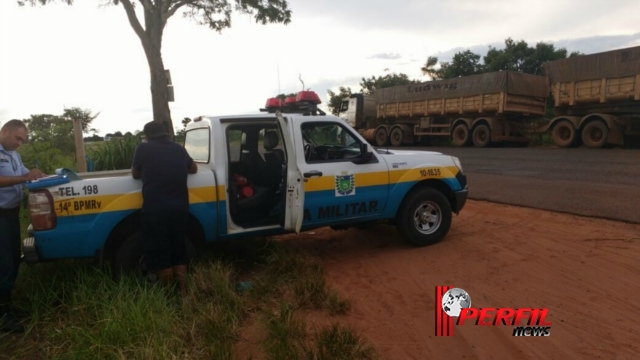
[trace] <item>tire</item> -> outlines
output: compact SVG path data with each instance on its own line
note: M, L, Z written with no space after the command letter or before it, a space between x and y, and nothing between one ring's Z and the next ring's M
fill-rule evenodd
M575 128L571 122L566 120L562 120L555 125L552 131L552 137L555 144L560 147L566 148L574 146L576 141L577 136L577 132Z
M479 124L473 131L473 135L472 137L474 146L480 148L488 147L491 143L491 134L490 130L488 126L484 124Z
M381 147L386 145L388 141L388 132L386 128L382 127L381 127L376 130L375 135L375 140L376 146Z
M462 123L456 125L453 130L451 134L452 140L452 145L460 147L466 146L469 142L470 138L470 133L469 129L466 124Z
M127 238L120 246L117 251L113 262L114 274L118 275L123 274L133 274L136 276L145 277L147 274L147 269L144 257L144 245L140 231L136 231ZM197 253L196 249L192 241L188 237L186 240L186 246L187 260L189 262L195 258Z
M609 128L604 122L597 120L590 122L586 124L582 131L582 140L583 144L590 148L602 148L607 143L607 139L609 132Z
M389 138L392 146L397 147L401 146L403 143L404 138L404 134L402 128L398 127L394 127L391 131Z
M446 235L450 229L452 218L452 213L451 206L446 196L436 189L425 187L421 187L410 192L406 197L399 211L396 221L396 225L400 233L409 244L420 247L434 244L442 240Z

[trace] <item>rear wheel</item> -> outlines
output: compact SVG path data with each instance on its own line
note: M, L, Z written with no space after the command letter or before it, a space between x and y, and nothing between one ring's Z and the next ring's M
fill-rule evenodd
M586 124L582 131L582 140L584 144L588 147L593 148L602 148L606 144L609 131L608 127L604 122L596 120L597 121L592 121Z
M491 142L491 133L489 127L485 124L480 124L474 129L473 134L473 142L475 147L483 148L489 146Z
M432 188L423 187L415 190L408 194L399 212L396 220L397 228L407 242L415 246L424 246L434 244L442 240L446 235L450 229L452 218L451 206L447 198L439 191Z
M380 127L376 130L375 135L375 142L378 147L381 147L386 145L388 141L388 132L386 128L384 127Z
M404 138L404 134L402 128L398 127L394 127L396 128L393 128L390 134L390 141L392 146L397 147L401 146L403 144Z
M136 231L129 236L120 246L118 249L113 262L114 273L118 275L126 273L134 274L135 276L146 277L148 270L146 264L144 250L144 243L140 231ZM186 241L186 250L188 262L196 258L196 249L192 241L187 236Z
M467 145L470 139L470 133L469 129L466 124L460 123L453 128L452 135L452 142L454 146L462 147Z
M575 128L572 123L566 120L562 120L553 127L552 133L552 137L556 145L560 147L571 147L575 144L577 136L577 132Z

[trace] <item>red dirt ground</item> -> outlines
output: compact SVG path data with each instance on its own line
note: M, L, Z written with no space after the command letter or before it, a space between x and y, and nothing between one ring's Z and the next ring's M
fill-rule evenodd
M520 358L569 359L637 359L640 352L640 304L640 225L636 225L470 200L460 215L454 218L450 232L440 244L422 248L413 248L402 242L395 228L383 225L363 230L334 231L328 228L280 238L284 241L291 241L323 261L328 274L328 283L352 300L352 311L338 320L353 326L386 359L495 359ZM547 320L552 322L550 337L512 337L512 326L454 326L454 337L435 337L435 289L436 285L451 285L469 292L473 307L550 308Z

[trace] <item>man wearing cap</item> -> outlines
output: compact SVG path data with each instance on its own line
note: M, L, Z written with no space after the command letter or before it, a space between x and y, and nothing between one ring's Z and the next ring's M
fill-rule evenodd
M11 293L14 287L18 272L21 259L20 228L19 212L23 193L21 183L45 176L40 170L36 169L29 171L23 164L20 156L16 151L27 139L27 127L22 121L14 119L7 122L0 130L0 331L9 332L23 332L24 328L19 322L17 318L29 315L25 311L11 306Z
M141 231L144 244L147 268L150 274L156 274L162 283L169 285L177 278L182 297L186 295L186 244L185 239L189 210L189 205L187 181L188 174L193 174L197 172L197 166L183 147L169 139L169 135L162 123L151 121L145 125L143 130L148 142L140 144L136 149L132 166L132 175L134 179L142 179L142 186L143 203L141 214Z

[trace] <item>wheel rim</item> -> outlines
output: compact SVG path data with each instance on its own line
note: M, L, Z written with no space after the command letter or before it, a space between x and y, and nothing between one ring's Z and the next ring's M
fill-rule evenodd
M463 127L458 127L455 133L455 136L458 141L463 142L466 138L466 133Z
M481 129L476 132L476 140L481 143L483 143L485 142L487 138L487 134L485 130L484 132L484 129Z
M387 135L386 130L384 130L380 129L382 130L378 130L376 134L376 140L378 144L381 144L385 142L386 140Z
M598 128L593 128L590 132L590 139L594 142L600 142L602 139L604 135L602 129Z
M570 130L566 127L562 127L561 129L560 127L559 134L560 138L565 141L569 140L571 134Z
M420 204L416 209L413 216L414 223L416 230L423 234L431 234L436 231L439 227L441 223L442 219L442 212L439 206L435 203L431 201L425 201Z

